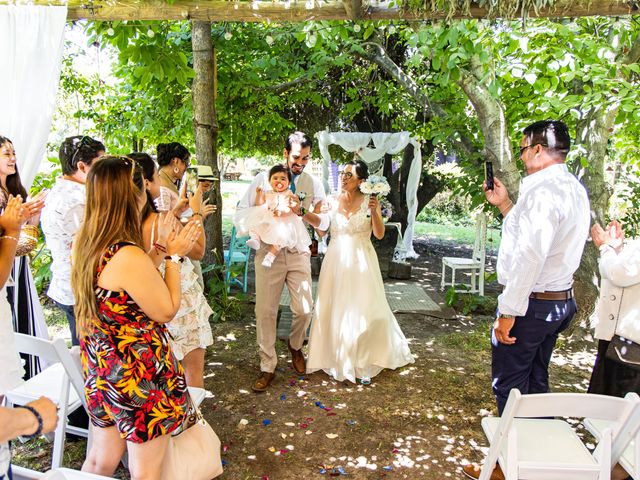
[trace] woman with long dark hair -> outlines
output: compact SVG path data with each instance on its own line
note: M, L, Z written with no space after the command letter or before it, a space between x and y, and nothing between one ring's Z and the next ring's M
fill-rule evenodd
M11 274L11 279L7 285L6 293L11 307L14 328L16 332L48 339L47 327L30 269L30 259L25 250L21 256L16 257ZM38 227L41 209L43 208L46 192L41 192L32 199L28 200L28 194L21 181L18 169L16 154L13 143L7 138L0 135L0 210L4 209L10 196L21 197L29 219L23 227L23 238L18 238L20 242L28 240L34 248L38 235ZM24 355L27 379L38 372L37 359Z

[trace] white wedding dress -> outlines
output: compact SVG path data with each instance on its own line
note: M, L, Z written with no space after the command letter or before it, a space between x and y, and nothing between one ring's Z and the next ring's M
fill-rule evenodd
M330 243L322 265L312 323L307 364L307 373L322 370L339 381L348 380L355 383L357 378L372 378L385 368L394 369L414 362L408 343L387 302L377 256L370 239L372 231L371 218L367 216L369 196L365 196L358 211L348 218L337 212L337 201L331 211Z

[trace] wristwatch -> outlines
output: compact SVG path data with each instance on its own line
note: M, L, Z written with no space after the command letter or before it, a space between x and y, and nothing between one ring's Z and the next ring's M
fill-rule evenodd
M168 255L164 257L165 261L170 261L174 263L179 264L184 262L184 258L176 254L172 254L174 255Z
M514 315L502 314L501 313L498 317L498 318L513 319L515 318Z

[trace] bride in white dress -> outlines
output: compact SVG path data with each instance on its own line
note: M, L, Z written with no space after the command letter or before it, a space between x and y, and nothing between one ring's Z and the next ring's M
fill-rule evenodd
M339 381L348 380L355 383L358 378L365 384L385 368L396 369L414 361L406 340L387 302L377 256L370 239L372 233L380 240L384 235L384 227L378 199L362 194L358 187L368 176L368 169L363 161L349 163L341 173L342 192L331 207L330 243L322 265L319 281L310 337L307 373L322 370Z

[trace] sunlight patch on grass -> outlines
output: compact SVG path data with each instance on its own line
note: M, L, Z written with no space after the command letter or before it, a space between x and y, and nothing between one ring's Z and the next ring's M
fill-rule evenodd
M473 352L489 350L490 348L490 331L492 320L481 320L471 331L465 332L453 332L442 336L437 340L447 347Z

